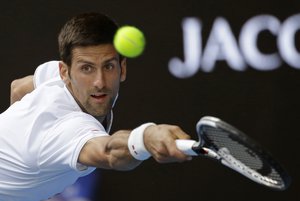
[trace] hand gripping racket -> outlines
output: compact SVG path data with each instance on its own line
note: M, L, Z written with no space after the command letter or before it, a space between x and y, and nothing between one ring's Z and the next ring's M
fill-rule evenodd
M260 184L276 190L284 190L290 185L290 178L281 166L272 158L270 154L263 150L260 146L239 130L219 119L214 117L207 116L200 119L196 126L197 134L198 132L199 141L197 142L193 140L176 140L177 147L187 155L196 156L204 156L215 160L254 181Z

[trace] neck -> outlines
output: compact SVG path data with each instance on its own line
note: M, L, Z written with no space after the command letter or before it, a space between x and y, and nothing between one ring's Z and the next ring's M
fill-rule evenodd
M105 117L101 116L93 116L94 118L98 120L102 125L105 121L106 115Z

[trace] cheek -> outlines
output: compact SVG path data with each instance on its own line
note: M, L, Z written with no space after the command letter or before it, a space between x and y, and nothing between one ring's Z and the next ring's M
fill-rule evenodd
M88 86L89 86L90 83L89 83L91 79L90 78L80 74L75 74L72 78L71 80L73 85L77 87L78 88L84 88Z
M87 83L82 79L76 79L75 77L71 79L70 82L72 88L75 96L77 96L77 98L79 98L84 97L86 92L88 89L88 83Z
M112 79L112 83L111 81L110 85L112 88L112 90L117 91L119 90L121 79L120 81L119 77L114 77L116 78Z

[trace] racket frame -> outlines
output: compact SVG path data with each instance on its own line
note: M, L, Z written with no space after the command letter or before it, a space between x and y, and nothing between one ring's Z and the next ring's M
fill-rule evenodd
M260 184L268 187L275 190L283 190L287 189L290 183L290 178L287 173L283 170L281 166L272 159L272 165L276 166L276 170L280 171L280 176L282 177L283 181L281 185L275 180L268 177L262 175L256 171L250 168L240 161L231 155L226 148L217 150L213 148L208 146L203 138L203 134L202 127L205 126L209 126L215 128L221 129L234 135L238 135L238 137L251 143L258 147L254 147L261 149L257 144L242 132L229 124L223 121L218 118L210 116L205 116L199 120L196 126L196 130L198 135L199 141L195 142L192 146L193 154L191 155L198 155L213 159L232 169L250 179ZM269 152L267 156L270 157ZM263 153L267 153L264 150Z

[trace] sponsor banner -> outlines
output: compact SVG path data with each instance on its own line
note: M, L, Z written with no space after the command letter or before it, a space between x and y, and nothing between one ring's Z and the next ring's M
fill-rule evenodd
M170 73L177 78L187 78L193 76L200 70L204 72L212 72L216 67L216 61L225 61L232 70L237 71L244 71L250 67L260 71L268 71L277 69L284 63L293 68L300 69L300 59L299 44L296 44L296 38L297 34L300 30L300 14L296 14L289 17L282 23L276 16L266 14L254 16L246 21L241 28L238 39L233 32L229 21L223 17L217 17L214 21L207 41L203 41L202 32L205 28L200 18L188 17L184 18L182 22L183 40L183 51L184 59L176 57L171 58L168 65ZM260 49L259 38L263 32L267 32L274 38L273 42L277 48L275 52L266 52Z

